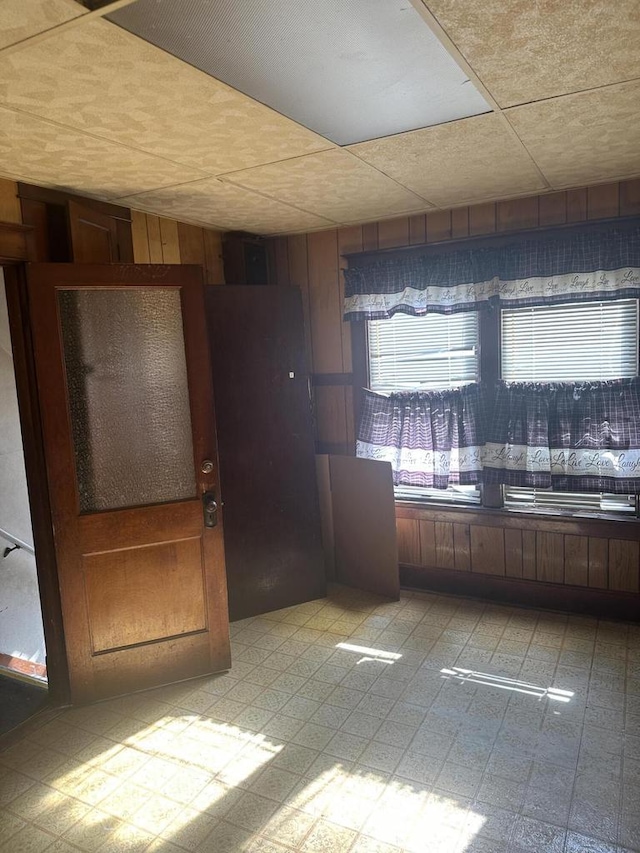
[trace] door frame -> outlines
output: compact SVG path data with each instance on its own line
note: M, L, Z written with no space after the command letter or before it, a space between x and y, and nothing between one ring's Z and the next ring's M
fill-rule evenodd
M0 264L3 268L13 355L17 395L36 560L36 567L45 641L49 702L56 706L67 705L70 701L69 677L52 521L45 461L40 408L37 387L24 262L33 258L33 246L30 237L31 228L11 223L0 223Z

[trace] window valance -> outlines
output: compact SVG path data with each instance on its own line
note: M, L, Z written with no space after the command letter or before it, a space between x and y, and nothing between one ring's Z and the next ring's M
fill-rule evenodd
M640 225L628 229L616 228L567 234L552 238L525 240L505 246L471 248L431 255L381 258L369 263L350 267L345 272L345 320L390 318L395 312L421 316L430 313L451 314L493 306L510 308L544 304L629 298L640 298Z

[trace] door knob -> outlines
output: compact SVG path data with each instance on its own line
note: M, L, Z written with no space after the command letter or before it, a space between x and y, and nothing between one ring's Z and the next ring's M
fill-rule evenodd
M201 469L202 473L207 474L212 473L214 469L214 465L212 461L207 459L202 462Z

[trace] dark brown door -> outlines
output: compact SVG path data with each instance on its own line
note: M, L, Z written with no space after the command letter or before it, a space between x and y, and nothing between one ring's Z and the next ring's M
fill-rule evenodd
M53 264L28 265L27 274L38 385L72 699L79 703L229 668L230 663L227 604L221 520L218 513L217 526L205 526L204 506L218 499L218 468L201 271L199 267ZM215 513L208 514L207 523L216 523Z
M326 592L318 506L312 425L305 357L301 294L296 287L275 287L227 286L207 288L207 310L210 332L221 471L221 488L225 511L225 548L231 620L238 619L320 597Z

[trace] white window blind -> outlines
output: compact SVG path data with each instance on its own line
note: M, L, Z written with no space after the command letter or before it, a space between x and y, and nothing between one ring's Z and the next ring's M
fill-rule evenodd
M389 319L368 321L369 378L371 390L381 393L396 391L444 389L470 383L478 380L478 317L476 311L452 315L441 315L433 314L422 317L398 314Z
M573 303L562 305L502 310L502 378L508 381L593 381L637 376L638 372L638 346L639 336L638 301L633 299L598 303ZM504 491L505 506L511 509L547 509L559 512L635 512L635 500L633 496L590 493L570 493L507 486Z
M574 381L603 380L635 376L638 371L638 301L633 299L598 303L583 303L502 310L502 379L509 381Z

